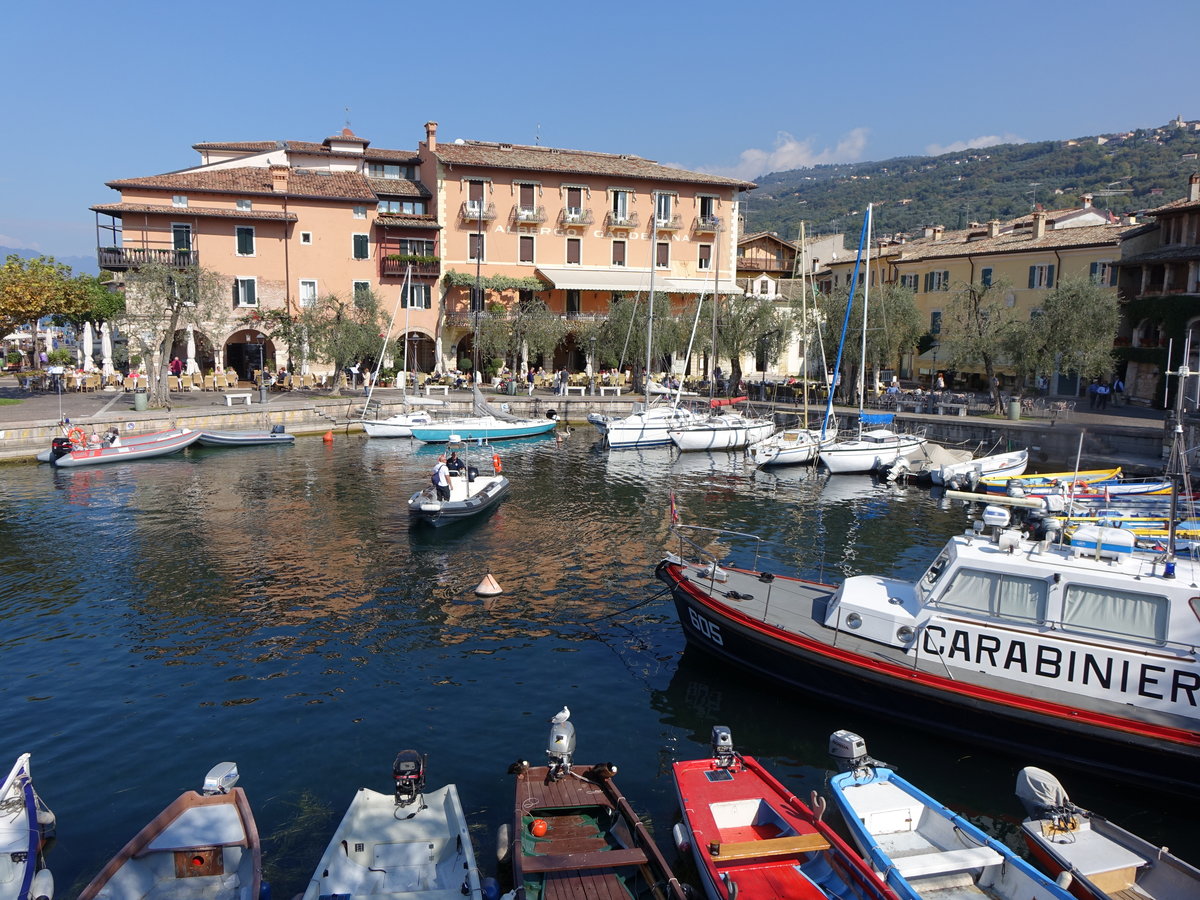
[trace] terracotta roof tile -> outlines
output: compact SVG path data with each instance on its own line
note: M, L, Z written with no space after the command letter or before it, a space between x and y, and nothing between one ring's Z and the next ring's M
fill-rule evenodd
M368 183L377 195L430 198L432 194L423 184L403 179L393 179L367 178Z
M274 194L270 170L263 167L239 167L239 168L191 170L108 182L107 186L117 189L126 188L144 188L158 190L253 194ZM303 170L291 169L289 175L288 195L292 197L308 197L330 199L373 201L377 199L365 177L357 173L345 172L317 174Z
M1147 211L1147 215L1155 215L1200 209L1200 201L1193 201L1185 197L1156 208Z
M441 227L434 216L425 216L390 214L378 214L375 219L375 224L383 226L396 226L437 229Z
M755 188L756 184L737 179L669 167L640 157L561 149L539 146L512 145L477 141L460 143L438 144L434 155L445 164L584 175L605 175L614 177L695 183L746 190Z
M93 211L112 214L119 213L140 213L170 215L177 218L204 217L234 218L250 220L299 221L295 214L274 210L245 210L191 206L184 209L168 205L129 203L97 204L89 208Z
M198 150L221 150L255 152L261 152L279 148L283 142L271 141L256 141L254 142L204 142L193 144L191 149Z
M1000 234L996 237L967 240L968 234L977 233L969 230L946 232L939 241L932 238L919 238L906 243L885 248L885 255L899 250L899 262L905 263L926 259L946 258L967 255L982 255L1028 251L1038 251L1079 247L1111 245L1115 247L1134 226L1118 224L1109 224L1062 229L1047 229L1042 238L1034 238L1032 232L1025 230Z

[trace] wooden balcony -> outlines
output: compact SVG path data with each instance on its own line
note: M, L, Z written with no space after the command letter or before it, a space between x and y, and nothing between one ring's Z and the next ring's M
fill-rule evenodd
M540 206L532 207L525 207L517 206L513 208L512 217L512 222L517 225L543 224L546 220L546 215L544 207Z
M403 277L409 265L412 265L412 275L417 276L432 277L437 278L440 274L440 261L436 260L431 261L426 257L407 257L403 255L392 254L380 257L380 277Z
M468 201L461 204L459 216L461 220L465 222L492 221L496 219L496 213L495 204L490 202L486 204L472 203Z
M107 270L125 270L142 266L151 263L157 263L176 268L184 268L199 265L198 250L178 250L170 248L108 247L97 249L97 259L99 268Z
M593 224L594 220L591 209L573 208L564 208L559 216L559 225L563 227L582 226L589 226Z
M781 272L792 273L795 264L791 261L764 257L750 256L739 256L736 260L736 269L740 272Z
M639 217L637 212L633 212L622 216L610 211L606 217L605 226L609 231L626 230L632 230L637 228L639 224Z

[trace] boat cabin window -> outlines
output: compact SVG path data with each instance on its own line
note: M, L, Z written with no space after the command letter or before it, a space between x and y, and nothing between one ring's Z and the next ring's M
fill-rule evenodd
M1064 593L1062 623L1064 629L1109 635L1113 634L1160 643L1166 642L1169 604L1165 596L1143 594L1088 585L1072 585L1067 586Z
M966 611L995 617L1025 621L1041 621L1045 619L1048 585L1046 579L1023 577L1009 574L966 569L956 572L937 602L943 608Z

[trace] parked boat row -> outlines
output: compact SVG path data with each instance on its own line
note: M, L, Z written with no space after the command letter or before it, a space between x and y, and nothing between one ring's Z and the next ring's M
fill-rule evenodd
M294 436L285 432L283 425L276 425L269 431L245 430L197 430L186 428L173 428L157 432L122 435L115 426L103 433L94 432L90 435L78 426L70 428L64 436L53 438L51 448L38 454L37 460L61 468L68 468L159 457L176 453L194 444L213 447L257 446L271 444L289 444L294 442Z

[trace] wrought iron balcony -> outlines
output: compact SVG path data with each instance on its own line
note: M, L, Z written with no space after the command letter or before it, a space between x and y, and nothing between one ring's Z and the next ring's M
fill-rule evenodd
M612 230L629 230L636 229L639 224L639 217L637 212L628 213L623 216L611 211L607 213L605 224L607 229Z
M543 224L546 220L545 208L541 206L531 207L525 207L517 206L513 208L512 221L516 224Z
M677 214L666 218L662 218L656 217L655 222L655 226L659 231L680 230L682 226L681 216Z
M199 263L198 250L179 250L171 248L109 247L104 247L97 250L97 259L99 268L104 269L119 270L135 268L151 263L158 263L176 268L195 266Z
M380 257L380 275L384 277L403 277L409 265L412 265L412 275L417 276L436 277L440 275L440 261L430 259L426 257L414 257L401 254L390 254Z
M558 223L562 226L587 226L593 224L594 220L593 215L590 209L576 208L564 208L560 214Z
M465 201L460 208L460 219L464 221L493 221L496 217L495 204L490 202L486 204L476 203Z
M714 233L720 230L720 218L716 216L697 216L693 223L693 232L698 233Z

